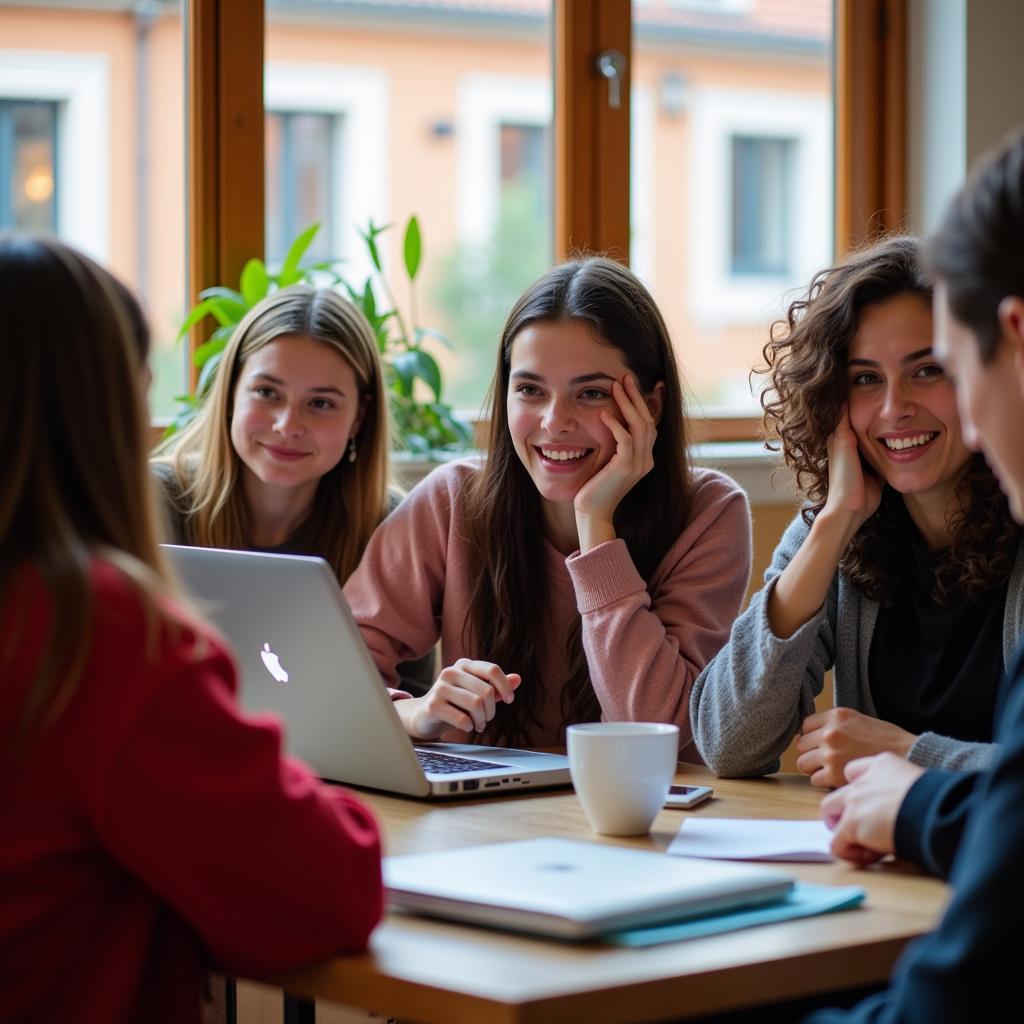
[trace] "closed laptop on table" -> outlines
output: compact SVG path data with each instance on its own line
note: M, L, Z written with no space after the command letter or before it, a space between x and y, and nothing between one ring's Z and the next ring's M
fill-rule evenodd
M568 762L565 756L467 744L413 744L405 732L330 566L321 558L164 545L185 587L232 644L241 667L240 703L249 711L275 711L285 720L287 750L308 763L324 779L419 797L477 795L569 784Z
M793 880L779 871L758 866L680 859L664 853L555 838L541 838L445 851L384 858L384 882L389 903L395 908L445 918L568 939L583 939L616 931L736 910L782 900L792 890Z

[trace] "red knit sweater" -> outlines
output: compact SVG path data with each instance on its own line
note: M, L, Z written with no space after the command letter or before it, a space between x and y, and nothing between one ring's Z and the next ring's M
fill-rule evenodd
M163 611L150 657L144 606L135 585L109 563L94 563L94 643L77 691L62 717L10 760L11 741L47 634L48 595L31 569L19 572L0 612L0 1021L197 1021L203 966L208 963L232 973L259 974L362 948L382 912L379 845L376 825L366 808L344 790L324 788L301 764L282 758L280 728L270 719L244 719L234 702L235 670L217 639ZM27 601L27 614L12 615L12 593Z

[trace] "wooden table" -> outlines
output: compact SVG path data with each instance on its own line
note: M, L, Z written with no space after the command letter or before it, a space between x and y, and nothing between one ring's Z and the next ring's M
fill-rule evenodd
M883 981L906 942L935 925L948 896L946 886L906 866L890 864L859 871L842 864L794 864L781 867L802 880L828 884L862 886L869 893L863 907L854 910L636 950L589 944L566 944L393 914L375 932L367 955L340 958L275 977L272 983L298 995L330 1000L425 1024L561 1024L578 1021L590 1024L678 1019ZM382 825L387 855L421 852L545 835L587 839L650 849L665 849L685 816L816 818L821 794L801 775L755 780L718 780L702 768L684 767L679 779L713 784L715 798L692 811L661 811L649 836L626 840L601 838L590 833L573 792L565 790L438 804L365 793Z

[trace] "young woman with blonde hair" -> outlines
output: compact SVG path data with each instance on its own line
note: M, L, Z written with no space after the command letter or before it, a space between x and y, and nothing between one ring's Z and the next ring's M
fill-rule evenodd
M373 531L399 502L402 493L390 484L390 424L383 369L373 332L360 310L334 290L298 285L273 293L250 310L230 337L210 393L194 421L160 448L153 467L162 486L172 540L180 544L320 556L332 565L342 585L358 564ZM400 666L404 686L419 694L433 682L434 658L432 650L416 662Z
M689 691L697 675L724 640L744 594L750 567L750 523L745 495L728 477L690 465L681 385L666 325L648 290L626 267L594 256L556 266L533 284L512 308L501 339L493 384L487 461L454 463L433 472L377 531L345 592L385 680L394 686L396 662L421 654L441 640L444 669L429 692L414 700L396 692L396 709L412 737L479 738L505 745L541 746L562 743L566 724L594 720L654 720L679 724L682 756L695 760L688 724Z
M173 533L179 542L211 547L277 550L325 557L343 583L359 561L369 537L394 504L389 492L389 420L382 368L373 332L361 313L334 290L297 285L273 293L250 310L229 339L209 395L194 421L162 447L155 467L165 487L173 519Z
M798 768L820 787L843 785L845 764L858 757L889 750L919 765L961 769L986 767L994 757L993 718L999 680L1024 630L1024 548L1004 497L984 458L964 445L953 386L932 351L932 293L922 270L920 242L901 235L880 241L815 276L806 295L792 304L764 349L770 381L762 399L768 433L779 436L784 457L806 490L808 503L784 534L766 574L766 584L733 627L731 638L695 684L691 708L694 736L707 763L720 775L759 775L778 770L780 755L798 735ZM814 702L834 668L834 706L817 714Z
M208 963L230 973L270 971L362 948L381 913L379 842L373 818L361 803L343 790L321 786L299 763L282 758L278 725L244 719L234 703L235 672L222 643L183 606L164 565L147 464L147 334L140 309L122 285L88 259L58 242L0 236L0 354L0 430L10 443L0 506L0 933L0 1020L199 1021L203 966Z

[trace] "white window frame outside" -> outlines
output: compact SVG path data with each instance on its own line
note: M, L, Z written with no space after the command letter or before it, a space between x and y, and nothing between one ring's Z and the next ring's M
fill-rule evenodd
M472 245L483 245L491 238L499 220L501 195L500 130L503 123L551 128L553 108L551 80L542 76L494 75L474 72L463 77L459 83L457 99L458 179L457 233L460 242Z
M693 184L690 199L690 306L699 325L707 328L760 323L781 313L786 293L806 285L811 275L830 261L832 253L832 118L830 97L780 91L739 90L696 87L693 94L690 180ZM740 274L732 272L732 138L736 136L794 139L793 222L791 226L792 263L789 274Z
M345 261L344 275L354 283L364 281L374 270L358 231L365 229L371 217L376 224L387 224L389 219L389 170L387 161L389 122L389 84L386 74L378 68L268 62L265 69L265 107L268 112L307 112L333 115L337 118L333 138L333 179L329 185L334 196L331 233L338 251L331 255Z
M632 106L631 112L630 223L630 266L634 273L650 287L654 270L653 242L655 233L654 212L655 185L654 172L655 100L652 92L647 86L637 85L631 90Z
M702 13L737 14L749 14L753 6L753 0L669 0L669 6L676 8Z
M91 256L102 264L109 264L111 251L111 227L110 60L106 54L54 51L0 50L0 95L7 99L57 102L56 183L57 233L60 238Z

